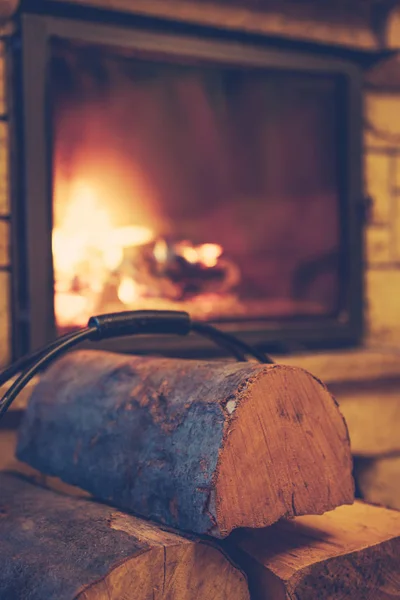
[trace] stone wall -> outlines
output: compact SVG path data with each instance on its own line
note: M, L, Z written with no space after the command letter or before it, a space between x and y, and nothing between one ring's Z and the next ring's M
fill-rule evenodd
M400 93L387 93L376 91L367 91L365 98L365 189L373 201L370 219L366 232L366 301L367 341L375 345L390 346L400 348Z

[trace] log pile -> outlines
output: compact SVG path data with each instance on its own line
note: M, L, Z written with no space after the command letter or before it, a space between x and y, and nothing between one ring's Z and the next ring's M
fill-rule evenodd
M3 571L0 575L0 599L29 598L141 600L249 599L248 584L252 600L383 599L400 597L400 514L354 501L352 466L346 426L336 403L323 384L304 370L280 365L192 361L115 355L103 352L83 351L62 358L44 374L34 391L19 432L17 456L46 475L56 476L89 492L102 503L44 489L12 475L0 475L0 539L7 542L0 549Z

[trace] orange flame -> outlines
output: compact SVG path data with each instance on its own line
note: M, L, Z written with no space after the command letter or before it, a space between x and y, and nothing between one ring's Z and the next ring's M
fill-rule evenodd
M194 245L189 241L179 241L169 244L148 227L141 225L116 226L113 220L113 205L103 197L102 190L96 185L77 178L70 186L62 206L62 218L57 218L52 240L55 283L55 312L58 325L63 327L84 325L93 313L125 308L140 308L147 298L154 303L170 302L172 298L179 295L173 282L166 280L167 275L160 275L150 264L161 265L176 257L182 257L189 263L205 268L216 267L224 249L220 245L212 243ZM111 302L113 308L107 309Z
M207 243L196 246L191 245L188 241L177 243L176 248L179 254L188 262L192 264L199 263L210 268L216 266L218 259L223 252L223 248L217 244Z
M61 224L53 229L52 241L55 285L55 312L58 323L63 326L84 324L93 311L112 273L118 270L123 261L125 248L137 247L153 240L153 234L149 228L141 226L114 227L108 207L103 207L94 187L79 179L72 187L70 198L65 207L64 215Z

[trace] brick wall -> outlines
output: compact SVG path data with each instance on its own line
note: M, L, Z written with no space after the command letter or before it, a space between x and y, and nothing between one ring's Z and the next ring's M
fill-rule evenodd
M366 232L366 254L367 258L366 279L366 296L367 340L374 344L380 344L400 347L400 93L389 94L376 91L367 91L365 100L366 104L365 151L365 187L373 202L372 213Z

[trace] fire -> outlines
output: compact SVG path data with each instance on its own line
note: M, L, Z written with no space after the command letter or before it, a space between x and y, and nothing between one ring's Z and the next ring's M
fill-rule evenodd
M210 268L216 266L219 258L223 252L223 250L221 246L217 244L207 243L196 246L191 245L188 241L177 243L176 248L177 252L188 262L192 264L200 264Z
M68 194L62 205L62 219L58 214L52 240L55 283L55 312L58 325L63 327L84 325L93 313L148 307L153 308L160 306L175 308L184 300L201 295L205 298L229 287L237 273L223 257L223 248L215 243L192 244L189 240L170 240L158 235L148 227L140 224L119 226L114 221L113 203L105 199L100 188L90 182L78 179L68 187Z
M58 292L55 293L55 298L54 302L55 306L55 312L58 324L62 327L66 327L72 324L79 326L85 326L90 316L89 303L88 299L85 297L75 293Z
M222 254L223 250L221 246L217 244L206 243L201 245L198 249L199 260L207 267L211 268L217 265L218 259Z
M142 226L128 226L124 227L121 227L114 229L113 236L114 240L112 241L116 244L118 244L122 247L135 247L143 245L148 243L153 240L154 236L150 229Z
M108 207L103 206L96 192L96 188L79 179L72 187L69 200L66 205L61 224L53 229L52 243L55 284L55 312L58 323L64 326L84 324L96 308L101 295L114 272L123 264L125 249L145 244L153 240L153 234L149 228L142 226L133 226L115 227ZM127 294L122 292L123 297L128 298Z
M140 299L140 290L134 280L128 277L123 277L119 285L117 294L120 301L125 305L129 305Z

